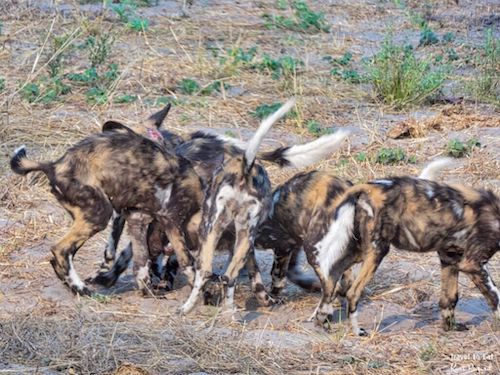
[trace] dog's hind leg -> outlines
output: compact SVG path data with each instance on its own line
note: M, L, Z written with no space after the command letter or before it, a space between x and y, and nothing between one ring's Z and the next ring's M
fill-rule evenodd
M365 247L366 251L360 271L347 292L348 309L351 326L355 335L363 336L367 334L365 329L359 327L359 324L357 318L358 312L357 310L360 297L363 290L366 285L372 278L380 263L389 250L389 244L376 243L376 241ZM352 262L347 268L352 266Z
M454 311L458 300L458 281L459 271L456 265L445 264L441 263L441 294L439 302L443 326L443 329L447 331L452 330L462 331L468 328L464 325L455 321Z
M493 281L489 273L485 267L481 266L477 272L472 273L468 273L468 275L472 281L481 292L486 299L493 311L495 318L500 320L500 292L498 288Z
M108 222L112 212L111 206L108 202L103 200L100 204L98 211L88 209L84 210L80 207L65 205L65 208L73 215L74 221L69 232L56 244L51 249L53 256L51 260L51 264L57 276L65 283L66 283L73 292L82 295L90 295L91 292L77 274L73 264L73 258L80 247L91 237L96 233L106 228ZM88 221L90 217L92 221Z
M286 277L289 270L289 266L292 256L293 252L286 253L280 252L275 250L275 256L271 273L272 275L272 283L271 294L274 296L278 296L286 285Z

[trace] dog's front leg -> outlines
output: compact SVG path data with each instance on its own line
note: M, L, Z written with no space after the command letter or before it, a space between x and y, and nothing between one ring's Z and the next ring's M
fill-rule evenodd
M211 278L212 272L212 263L216 246L217 243L222 231L218 228L212 228L212 230L203 238L199 258L197 262L197 267L193 289L188 299L178 311L182 314L187 314L194 307L201 295L203 289L207 282Z
M116 254L116 250L125 224L126 216L125 214L113 211L112 226L104 252L104 257L103 261L100 266L100 270L97 272L105 272L110 270L115 260Z
M235 247L231 261L228 266L224 275L224 278L227 284L227 288L225 302L226 308L230 309L234 309L234 293L236 281L240 271L246 263L249 254L253 253L253 241L256 230L253 226L248 227L246 223L241 223L236 220L235 225L236 238ZM268 297L261 280L252 279L252 283L259 282L261 291ZM253 284L253 289L256 287Z

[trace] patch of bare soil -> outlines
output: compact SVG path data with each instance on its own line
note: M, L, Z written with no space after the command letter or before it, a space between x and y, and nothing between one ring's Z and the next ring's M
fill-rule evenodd
M133 125L155 111L167 99L176 103L166 122L169 129L183 134L202 128L248 140L259 121L250 114L259 105L282 101L294 94L298 99L297 115L276 126L266 141L266 147L314 139L306 124L313 119L326 129L341 127L353 130L347 147L314 168L331 170L356 182L389 175L417 174L428 160L446 154L449 140L478 138L482 146L457 161L456 167L442 176L442 180L489 188L500 195L500 117L497 107L465 99L456 104L432 104L396 113L375 100L368 84L355 85L331 78L327 56L338 58L350 50L356 62L376 52L390 24L397 40L418 44L420 32L412 23L408 11L422 13L439 36L452 31L458 40L454 46L463 59L480 44L487 26L498 36L498 3L490 0L430 1L409 1L405 9L389 1L307 1L314 10L323 12L332 29L330 33L308 33L266 28L262 13L291 15L278 9L276 1L195 1L182 18L181 1L159 0L157 6L136 8L136 16L149 19L148 31L135 32L99 1L39 1L7 0L0 3L0 78L6 78L0 93L0 332L0 373L13 374L350 374L404 374L425 373L448 374L499 374L499 327L485 301L469 280L461 277L457 319L470 325L467 332L443 332L440 327L438 302L440 290L439 262L436 255L391 251L364 292L359 319L370 335L361 338L350 335L344 309L339 303L330 334L308 321L320 298L289 284L283 293L285 303L268 308L259 307L252 296L247 277L243 274L235 296L239 311L233 316L215 307L201 306L184 318L175 313L190 291L180 280L175 291L154 299L137 295L131 274L124 275L113 289L98 289L95 298L75 298L57 279L49 264L51 244L63 235L71 222L51 195L44 176L18 177L9 170L9 154L23 143L34 158L52 160L62 155L65 149L86 135L100 131L102 122L111 118ZM53 37L67 35L73 45L62 61L62 75L81 73L90 67L85 45L87 37L109 32L116 41L104 64L116 63L119 75L105 91L107 100L102 104L88 99L89 86L72 83L72 91L49 102L29 103L29 83L47 84L47 66L54 54ZM247 49L257 46L258 58L292 56L305 62L293 77L274 79L270 73L227 63L228 50ZM75 267L84 278L95 273L101 259L107 233L101 233L86 243L76 256ZM373 156L382 148L402 148L415 162L386 165L374 162ZM183 93L179 86L183 78L195 79L204 87L221 80L230 86L207 95ZM258 261L269 286L272 253L258 250ZM281 183L296 172L271 166L267 169L274 183ZM494 281L500 283L500 264L498 254L488 264ZM458 64L458 74L470 74L470 67ZM131 103L119 103L125 94L137 96ZM215 260L220 269L225 263L224 253ZM424 54L442 45L426 47Z

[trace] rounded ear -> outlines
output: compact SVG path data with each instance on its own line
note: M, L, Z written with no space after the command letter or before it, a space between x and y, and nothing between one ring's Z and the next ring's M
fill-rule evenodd
M151 123L158 129L160 128L164 120L169 112L171 108L171 104L169 102L163 109L158 112L155 113L148 118L148 121Z
M110 131L123 132L131 133L135 134L135 132L123 124L116 121L110 120L112 121L107 121L103 124L102 128L102 132L112 132Z

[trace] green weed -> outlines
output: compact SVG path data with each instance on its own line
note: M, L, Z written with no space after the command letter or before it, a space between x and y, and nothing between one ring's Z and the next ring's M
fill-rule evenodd
M64 58L66 57L68 48L67 47L65 51L61 48L68 43L69 36L70 35L66 34L62 36L56 36L51 39L51 49L50 54L51 58L47 65L49 75L52 79L58 76L63 66Z
M21 97L29 102L34 104L38 103L43 104L48 104L57 100L61 96L65 95L71 92L71 88L67 85L62 82L59 78L42 78L36 82L29 83L22 88L21 93Z
M143 19L138 17L133 17L127 24L128 27L133 30L138 32L143 31L147 31L147 30L149 26L149 22L147 19Z
M400 148L390 149L392 148L384 148L379 150L375 158L375 162L380 164L387 165L397 164L403 162L407 161L407 157L405 151Z
M420 58L416 57L411 46L402 47L393 43L392 38L388 37L384 41L380 50L371 60L367 65L368 74L367 79L372 83L376 93L385 103L398 109L400 109L408 105L421 103L440 90L447 76L445 67L441 66L436 67L432 65L429 59Z
M120 104L127 103L131 103L137 100L138 98L137 96L128 94L125 94L114 99L114 103Z
M485 35L485 40L483 45L479 50L475 59L475 65L478 72L474 77L473 81L468 85L467 89L473 96L477 100L482 100L493 103L498 106L500 106L500 39L495 37L491 29L488 29Z
M101 87L93 87L88 90L87 90L85 94L87 98L87 101L92 104L102 105L108 102L108 95L107 90Z
M178 86L179 89L183 94L192 95L200 91L201 87L199 83L196 80L186 78L181 80Z
M263 119L269 116L278 110L282 105L282 103L278 102L274 102L276 103L268 104L261 104L253 111L249 113L254 117L259 119ZM285 117L296 118L298 114L295 110L291 110Z
M465 156L469 156L474 149L480 147L481 143L475 138L471 138L465 143L457 139L450 140L447 146L447 151L448 155L456 158L460 158Z
M6 86L6 82L4 78L0 78L0 92L3 92L4 91Z
M262 59L256 66L258 70L268 72L272 78L277 80L283 77L288 79L294 77L298 68L304 65L303 61L299 59L289 56L282 56L277 60L272 58L265 53Z
M442 41L446 43L450 43L454 41L456 37L454 33L452 32L448 32L444 34L442 38Z
M150 2L141 1L141 2L129 0L123 0L118 4L114 4L111 8L117 15L120 21L125 24L131 29L135 31L146 31L149 26L149 21L138 16L136 12L137 5L145 5Z
M432 29L431 29L427 26L425 26L421 32L420 36L419 45L420 46L425 46L429 45L436 44L440 41L439 40L437 36Z
M86 84L91 83L98 81L99 77L97 71L95 67L94 67L86 69L83 73L70 73L65 76L71 81L86 83Z
M264 14L263 17L266 21L266 27L271 28L279 28L297 31L328 32L330 31L330 27L326 21L323 12L316 12L312 11L304 0L295 0L290 2L290 6L294 13L293 19L279 15ZM285 2L281 0L278 4L278 9L286 9Z
M111 34L107 33L99 33L98 35L90 36L86 39L85 45L88 49L88 54L91 65L91 67L98 67L106 62L111 52L114 42L114 38Z
M364 79L360 73L356 70L351 67L353 60L353 56L351 52L347 52L339 58L333 58L328 56L323 59L328 60L333 66L330 72L331 75L339 78L351 83L360 83L364 81Z

